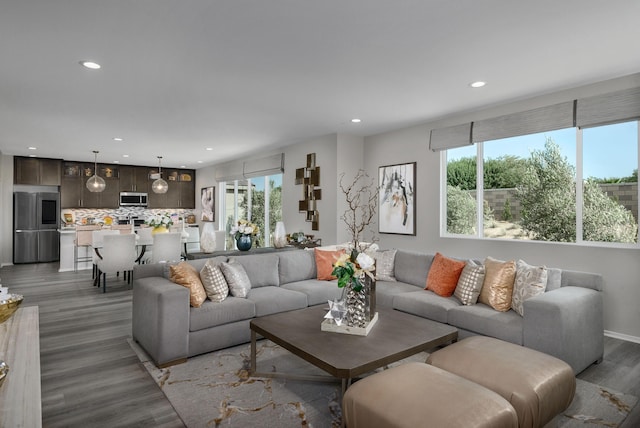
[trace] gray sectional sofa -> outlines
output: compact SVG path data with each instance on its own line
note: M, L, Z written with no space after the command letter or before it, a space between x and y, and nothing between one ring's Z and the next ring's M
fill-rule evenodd
M340 297L341 291L334 282L317 281L314 251L296 250L271 253L217 258L220 262L232 258L244 266L251 283L251 289L246 299L229 296L220 304L208 300L199 308L189 307L189 289L169 281L168 267L162 264L140 265L134 268L133 301L133 339L142 346L158 366L166 366L183 361L189 357L251 341L249 323L251 318L323 304ZM433 255L398 249L395 258L394 271L397 282L377 281L376 304L458 327L461 338L472 335L490 336L547 353L566 361L577 374L593 363L602 360L604 349L602 300L603 278L598 274L549 268L547 292L524 301L524 318L512 310L499 312L481 303L466 307L455 297L444 298L424 289ZM207 259L188 261L200 271Z

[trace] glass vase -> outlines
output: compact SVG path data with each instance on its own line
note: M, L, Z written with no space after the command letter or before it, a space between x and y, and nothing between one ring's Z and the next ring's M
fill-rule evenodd
M276 223L274 234L274 247L278 248L282 248L287 245L286 232L285 227L283 222L280 221Z
M213 223L209 222L204 222L202 231L200 239L200 248L203 253L213 253L216 248L216 240L214 228Z
M237 238L236 243L236 245L239 251L247 251L251 249L252 243L252 236L250 235L241 235Z

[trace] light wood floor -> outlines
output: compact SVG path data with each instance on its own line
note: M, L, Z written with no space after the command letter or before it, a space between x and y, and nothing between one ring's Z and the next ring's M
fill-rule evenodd
M58 273L58 263L8 266L0 269L1 283L13 292L24 295L24 306L39 305L40 330L43 427L183 427L183 424L164 395L142 366L127 342L131 335L131 291L123 281L108 278L108 292L104 294L93 287L90 271ZM601 364L592 366L577 376L584 380L640 397L640 344L605 337L605 358ZM640 427L640 405L636 405L622 428Z

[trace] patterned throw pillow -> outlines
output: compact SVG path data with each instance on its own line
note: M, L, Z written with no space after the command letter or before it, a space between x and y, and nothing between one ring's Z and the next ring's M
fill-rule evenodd
M449 297L453 294L458 282L461 273L466 263L463 261L448 258L437 252L430 267L427 277L426 289L431 291L443 297Z
M201 281L197 270L192 265L185 261L175 265L170 265L169 269L170 271L170 280L175 283L190 289L190 305L197 308L205 301L207 296Z
M330 274L333 270L333 264L341 255L345 253L343 249L332 251L318 250L317 247L314 251L316 263L317 273L317 280L326 280L328 281L337 279L338 278Z
M233 259L228 262L223 262L220 264L220 268L228 284L231 295L235 297L246 298L251 288L251 284L247 274L243 266Z
M382 281L390 281L395 282L397 281L394 275L394 265L395 257L397 250L393 248L392 250L378 251L375 253L376 267L376 279Z
M484 262L485 268L485 278L481 292L478 301L493 307L496 311L507 312L511 307L511 303L516 271L516 265L515 261L502 261L487 257Z
M482 288L485 276L485 269L484 265L478 265L472 260L467 261L458 281L454 294L464 305L472 305L476 304Z
M209 259L200 272L200 277L208 298L214 302L222 302L229 295L229 288L223 273L222 272L218 263L212 259Z
M544 293L547 286L548 273L546 266L531 266L522 260L518 260L516 264L516 274L513 293L511 306L519 315L524 316L524 310L523 305L525 300Z

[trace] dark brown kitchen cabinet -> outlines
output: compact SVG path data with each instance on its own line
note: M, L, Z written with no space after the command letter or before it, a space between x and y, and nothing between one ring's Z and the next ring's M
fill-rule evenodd
M14 184L37 185L44 185L59 186L61 183L61 175L62 161L59 159L52 159L23 157L14 157Z
M106 186L103 192L94 193L89 191L86 187L86 183L94 174L94 164L81 163L75 162L64 162L62 179L60 188L61 192L61 208L118 208L119 204L119 168L112 165L98 164L98 175L105 180Z
M120 185L119 187L121 192L135 192L148 193L150 189L149 169L148 167L134 166L121 166L119 180Z
M153 193L151 185L154 179L150 180L149 189L149 199L148 197L149 208L178 208L191 209L195 208L195 170L162 169L162 177L168 184L168 191L163 194L159 194ZM158 174L158 169L152 169L151 174Z

